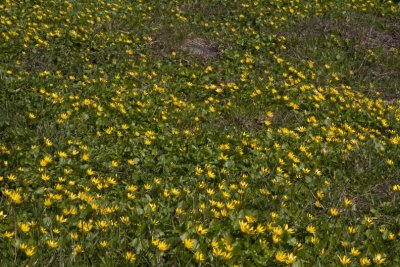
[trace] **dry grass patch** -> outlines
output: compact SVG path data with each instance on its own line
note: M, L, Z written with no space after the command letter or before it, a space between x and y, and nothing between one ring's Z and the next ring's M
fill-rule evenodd
M387 50L394 48L400 48L400 23L396 22L392 22L392 31L385 31L377 29L373 24L362 21L344 20L337 20L321 17L314 17L300 23L280 34L289 39L294 38L304 38L310 36L315 36L337 34L345 38L353 39L355 42L355 49L359 48L364 49L372 49L381 48Z
M192 39L187 39L181 47L182 50L199 57L206 59L210 59L215 58L219 55L220 51L216 42L197 37Z

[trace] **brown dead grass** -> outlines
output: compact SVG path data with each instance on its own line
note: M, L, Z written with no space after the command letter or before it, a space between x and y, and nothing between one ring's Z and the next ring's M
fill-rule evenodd
M49 66L48 62L45 62L40 59L44 57L42 56L47 52L45 49L41 48L42 49L33 48L32 50L28 51L23 61L23 65L24 70L30 73L35 73L40 72L46 70Z
M392 30L389 32L380 30L371 24L364 21L340 20L336 20L320 17L315 17L304 21L284 32L280 34L288 38L303 38L309 36L338 34L343 37L355 40L356 44L355 49L359 48L364 49L372 49L381 48L387 50L394 48L400 48L400 22L392 22L391 25Z
M316 38L334 35L346 40L348 40L348 46L336 49L342 49L347 58L352 59L351 63L354 74L350 79L353 86L358 88L371 97L376 97L376 92L380 92L380 97L390 102L400 97L400 65L396 65L392 59L393 55L398 53L400 46L400 21L392 18L379 18L379 23L373 24L367 18L358 20L350 15L348 17L332 19L327 17L315 17L302 21L279 34L286 37L288 43L294 42L294 45L289 45L287 53L295 55L296 59L309 53L313 54L311 46L303 45ZM371 51L380 55L379 60L372 60L366 55ZM329 54L330 48L322 46L317 49ZM369 83L373 83L376 86L373 90L368 87ZM309 58L312 60L318 60L318 58Z
M207 127L210 128L222 130L229 129L233 128L240 131L255 132L265 130L265 122L267 119L263 111L259 110L261 111L243 112L238 111L233 113L222 114L219 120L213 121L209 123ZM289 127L296 123L299 120L294 113L289 110L283 109L278 110L274 111L274 116L270 120L272 124L271 128L272 127L276 128Z
M187 39L181 47L181 50L185 51L193 55L198 56L205 59L211 59L215 58L219 55L220 51L219 47L215 41L208 40L201 38L198 37L196 38Z
M265 119L262 114L257 114L253 116L247 114L243 114L236 113L232 114L223 114L218 120L214 120L207 123L206 128L220 131L224 131L230 129L234 129L241 132L243 131L252 132L256 132L264 129L264 121Z

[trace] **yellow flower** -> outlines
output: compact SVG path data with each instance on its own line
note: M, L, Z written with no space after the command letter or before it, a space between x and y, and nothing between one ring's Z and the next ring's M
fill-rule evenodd
M17 179L15 175L13 174L11 174L7 176L7 179L10 181L15 181Z
M374 223L373 219L371 217L367 216L365 216L364 219L365 224L368 226L372 226Z
M315 234L316 232L316 230L314 226L310 225L309 224L306 228L306 231L311 234Z
M195 169L195 175L198 176L202 173L203 173L203 169L202 168L197 166Z
M128 251L125 253L125 259L130 262L134 262L136 259L136 254L132 252Z
M8 197L8 198L11 203L20 204L22 203L22 198L21 194L17 191L13 190L9 190L7 189L3 191L4 195Z
M321 208L322 206L321 202L318 200L317 201L316 200L314 204L317 208Z
M146 190L150 190L152 187L152 185L146 183L144 186L145 191Z
M4 214L4 211L0 211L0 220L2 220L6 218L7 216L8 215Z
M30 231L30 227L29 224L25 223L18 223L18 225L21 231L25 233L29 232Z
M9 238L13 238L14 236L14 232L9 231L5 231L3 234L4 237Z
M380 265L384 263L386 259L379 253L377 253L373 259L374 262L378 265Z
M208 234L207 233L208 231L209 230L202 227L204 226L200 225L196 227L196 232L200 235Z
M90 157L88 153L84 153L82 156L82 160L84 161L88 161Z
M160 241L157 246L158 250L163 251L161 252L166 252L164 251L168 250L169 246L165 241Z
M194 258L197 262L201 262L205 260L205 258L203 254L204 253L202 253L198 251L194 254L193 258L194 256Z
M330 215L334 217L338 216L339 215L339 211L335 208L331 208L329 211Z
M45 137L44 140L46 146L51 147L53 144L51 140Z
M78 237L78 233L74 232L71 232L70 235L71 239L74 240L78 240L79 236Z
M105 132L109 135L112 133L113 129L113 127L110 127L106 129Z
M121 222L127 225L128 225L132 222L130 222L130 218L127 216L121 216L120 218Z
M248 223L252 223L256 221L256 218L252 216L245 216L245 218Z
M340 242L342 246L346 248L347 247L349 246L349 242L347 241L342 241Z
M87 222L83 221L84 220L79 220L77 225L79 229L83 232L90 232L93 227L93 225L91 221Z
M348 207L352 205L353 203L351 199L346 198L345 197L344 202L345 207Z
M151 203L149 204L151 211L155 212L154 211L156 210L157 206L158 205L154 203Z
M27 244L25 243L20 243L19 247L22 251L23 250L27 249Z
M312 239L310 240L312 244L318 244L319 242L319 238L314 236L310 238Z
M192 250L194 248L195 244L195 240L187 238L183 241L185 247L190 250Z
M57 153L59 157L63 158L67 158L68 157L67 153L66 153L62 151L58 151Z
M371 260L367 257L362 257L364 258L360 258L360 265L363 266L367 266L371 265Z
M156 239L157 238L152 237L152 241L151 241L154 246L157 246L159 244L160 240Z
M229 159L229 157L221 152L219 158L221 160L225 161Z
M285 263L288 264L292 264L296 261L297 257L298 256L296 256L292 253L287 253L286 255L286 259Z
M253 227L248 224L247 222L239 220L239 224L241 232L245 233L246 234L251 235L255 233L253 232L255 232Z
M101 247L105 248L106 247L110 244L105 240L101 240L103 241L99 241L101 242L99 243Z
M49 163L45 160L43 158L40 162L40 166L43 167L44 167Z
M47 243L48 247L52 249L58 248L59 245L57 241L52 240L48 240Z
M394 240L395 238L395 234L391 232L389 232L388 237L389 240Z
M347 230L349 234L355 234L357 232L357 228L352 226L348 226Z
M113 160L112 160L111 164L113 168L116 168L120 165L119 164L117 161Z
M44 202L44 204L47 208L48 207L52 205L52 202L50 198L46 198Z
M215 173L211 170L210 169L207 173L207 176L212 179L214 179L216 177Z
M72 254L75 255L79 253L83 252L83 249L81 244L78 244L73 247L73 251Z
M259 234L264 233L266 229L265 228L265 227L260 224L258 224L256 228L256 232Z
M45 181L46 181L50 180L50 176L44 173L41 175L41 179Z
M397 184L392 186L392 190L396 192L400 192L400 184Z
M361 252L357 249L358 248L353 247L351 249L351 255L355 257L358 257L356 256L360 255Z
M287 254L283 252L279 251L277 251L275 255L275 259L277 262L281 262L282 263L286 262L287 258Z
M31 246L33 247L28 247L25 251L26 256L29 257L33 256L35 254L36 250L35 246Z
M338 257L341 264L342 265L344 266L349 264L351 263L351 259L349 258L345 255L341 257L339 255Z

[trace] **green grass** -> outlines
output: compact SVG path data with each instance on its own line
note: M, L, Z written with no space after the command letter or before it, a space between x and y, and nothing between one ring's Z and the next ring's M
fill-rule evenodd
M400 266L399 190L400 66L399 4L395 1L215 1L84 1L66 0L62 1L25 1L17 4L9 1L0 4L0 262L4 266L269 266ZM194 54L184 47L195 40L201 53Z

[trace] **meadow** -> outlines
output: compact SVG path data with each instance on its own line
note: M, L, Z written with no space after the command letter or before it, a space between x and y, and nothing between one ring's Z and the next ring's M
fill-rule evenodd
M287 266L291 267L324 266L400 266L400 1L372 0L202 0L102 0L94 1L62 0L1 0L0 5L0 266Z

